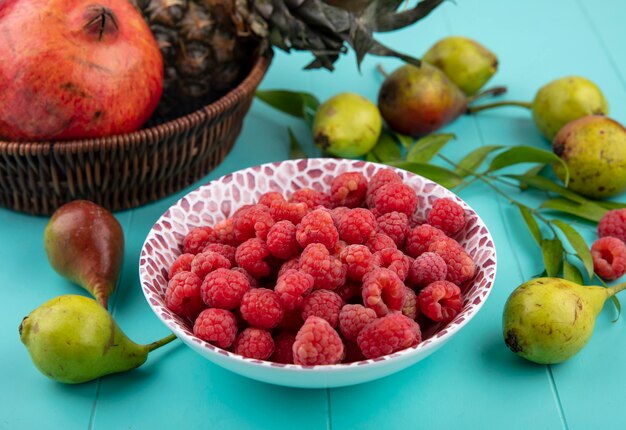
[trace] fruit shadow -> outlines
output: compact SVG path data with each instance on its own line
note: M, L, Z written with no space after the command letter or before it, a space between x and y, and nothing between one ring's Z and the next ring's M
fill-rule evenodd
M490 371L499 373L505 377L512 375L518 375L523 372L526 373L545 372L545 366L530 362L516 355L506 347L500 333L496 335L488 336L482 346L480 355L483 362L484 366L490 369Z

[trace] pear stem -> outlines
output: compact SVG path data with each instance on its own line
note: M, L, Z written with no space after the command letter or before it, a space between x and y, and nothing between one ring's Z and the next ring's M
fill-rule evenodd
M532 109L532 104L528 102L510 101L503 101L499 102L496 102L483 105L480 106L468 107L465 114L473 114L485 110L505 106L513 106L522 107L528 109Z
M470 104L478 100L488 96L498 96L503 94L507 92L507 86L497 86L485 90L478 93L472 96L467 99L467 104Z
M608 297L611 297L615 295L626 288L626 282L624 283L618 284L608 288Z
M148 346L148 351L151 352L171 342L178 338L173 334L171 334L161 339L151 343Z

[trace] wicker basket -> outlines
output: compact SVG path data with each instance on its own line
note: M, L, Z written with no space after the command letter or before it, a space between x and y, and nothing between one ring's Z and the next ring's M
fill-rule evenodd
M0 141L0 205L18 211L41 215L50 214L63 203L76 199L89 199L113 211L136 207L172 194L200 179L221 163L232 147L241 130L244 118L252 102L256 90L269 66L270 58L259 55L247 77L235 88L223 97L202 109L183 117L129 134L89 140L26 143Z

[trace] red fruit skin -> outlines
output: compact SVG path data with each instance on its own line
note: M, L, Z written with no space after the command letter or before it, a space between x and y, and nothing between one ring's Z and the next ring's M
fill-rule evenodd
M382 116L389 126L395 131L416 137L426 135L437 130L455 119L462 114L466 106L466 99L463 93L439 69L424 63L420 68L410 65L402 66L385 79L378 96L378 105Z
M124 0L100 0L96 2L77 0L9 0L0 3L0 97L0 138L18 141L60 140L100 137L127 133L139 129L153 113L161 97L163 81L163 62L156 40L141 16L130 3ZM115 16L116 26L110 17L87 26L90 20L102 15L105 8Z

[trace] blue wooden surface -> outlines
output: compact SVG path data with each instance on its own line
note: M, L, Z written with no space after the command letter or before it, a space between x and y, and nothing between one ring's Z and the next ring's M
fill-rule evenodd
M77 386L66 386L50 381L36 371L18 337L17 328L23 316L48 299L64 293L83 293L80 289L57 276L48 265L41 242L46 219L0 209L0 418L0 429L60 428L88 429L229 428L233 429L292 428L308 429L453 428L558 429L625 428L626 411L622 408L626 383L626 323L623 318L613 325L614 309L608 305L599 317L594 337L582 353L560 366L538 366L522 361L507 351L501 339L500 319L504 302L515 286L539 271L541 260L516 211L487 188L476 184L460 194L483 217L495 238L499 259L498 275L492 295L476 318L441 350L407 370L372 383L332 390L306 390L282 388L248 380L211 364L177 341L154 353L141 369ZM418 56L443 35L458 34L475 38L494 50L500 58L500 70L491 83L509 85L509 99L530 100L537 89L549 80L571 74L583 75L598 83L608 98L613 119L626 122L626 56L622 47L626 37L626 2L622 0L529 0L522 2L510 0L449 1L417 27L383 37L391 45ZM148 342L166 335L166 329L151 312L139 288L137 271L139 250L150 227L166 208L194 186L176 195L141 208L116 214L123 226L127 242L123 276L110 308L122 329L137 342ZM367 59L359 76L351 58L342 59L335 73L300 71L308 56L278 54L263 84L264 88L290 88L314 92L322 99L341 91L356 91L374 100L381 80L373 70L379 59ZM288 157L285 125L292 125L303 140L307 138L304 126L255 102L235 148L224 163L199 184L237 169ZM492 144L548 147L535 130L526 111L510 108L462 118L445 129L459 136L444 152L453 159L479 146ZM590 244L594 237L593 225L577 223ZM389 70L400 64L392 59L382 61ZM531 205L539 201L531 194L524 197Z

